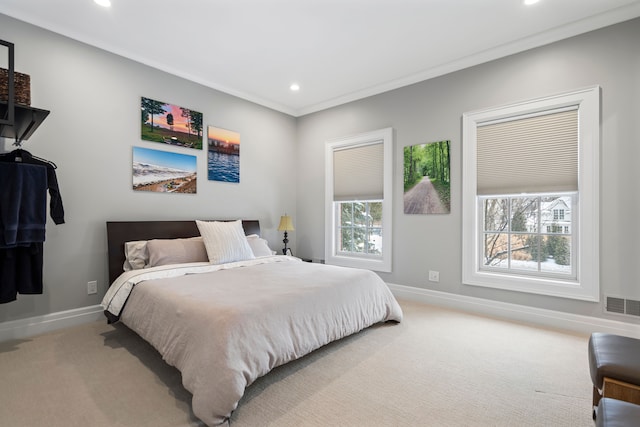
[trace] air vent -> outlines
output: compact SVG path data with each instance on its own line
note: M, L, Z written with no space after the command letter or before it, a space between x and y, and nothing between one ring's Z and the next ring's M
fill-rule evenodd
M608 296L606 299L606 311L610 313L624 314L629 315L636 316L640 317L640 301L615 297Z
M606 310L613 313L624 314L625 300L621 298L611 297L607 297L606 302Z
M630 315L639 316L640 316L640 301L630 300L626 300L626 302L625 313Z

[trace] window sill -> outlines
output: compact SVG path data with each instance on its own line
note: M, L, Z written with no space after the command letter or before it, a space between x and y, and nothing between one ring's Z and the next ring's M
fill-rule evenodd
M347 267L360 268L381 272L391 272L391 264L390 260L365 258L346 256L330 256L326 258L325 263L327 264Z
M564 280L549 278L529 277L514 275L498 274L484 271L469 274L463 277L463 284L467 285L483 287L550 296L595 302L599 302L599 293L594 291L593 283L586 281L584 284L574 280Z

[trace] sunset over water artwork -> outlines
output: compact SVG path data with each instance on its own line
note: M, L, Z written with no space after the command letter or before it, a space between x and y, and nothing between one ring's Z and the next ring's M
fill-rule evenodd
M208 126L207 138L208 144L208 180L235 183L240 183L240 134L236 132L212 126Z

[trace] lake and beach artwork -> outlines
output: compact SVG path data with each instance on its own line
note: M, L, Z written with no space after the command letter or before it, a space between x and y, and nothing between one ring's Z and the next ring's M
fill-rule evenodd
M174 193L197 193L197 157L195 156L133 146L133 191L144 191Z
M143 140L196 149L202 149L203 145L203 117L202 113L186 108L147 98L141 96L141 137Z
M208 126L207 134L208 148L208 161L207 165L208 173L208 180L235 183L240 183L240 134L236 132L212 126Z
M435 142L404 147L404 214L450 214L450 140Z

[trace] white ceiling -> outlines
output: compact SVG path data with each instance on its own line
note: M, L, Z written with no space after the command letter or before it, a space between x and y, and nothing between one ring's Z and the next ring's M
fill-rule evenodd
M93 0L0 0L0 13L22 20L213 88L295 116L302 115L410 84L605 26L640 16L640 0L543 0L532 6L525 6L522 0L144 0L112 0L112 8L98 7ZM298 82L302 89L296 93L288 90L292 82Z

